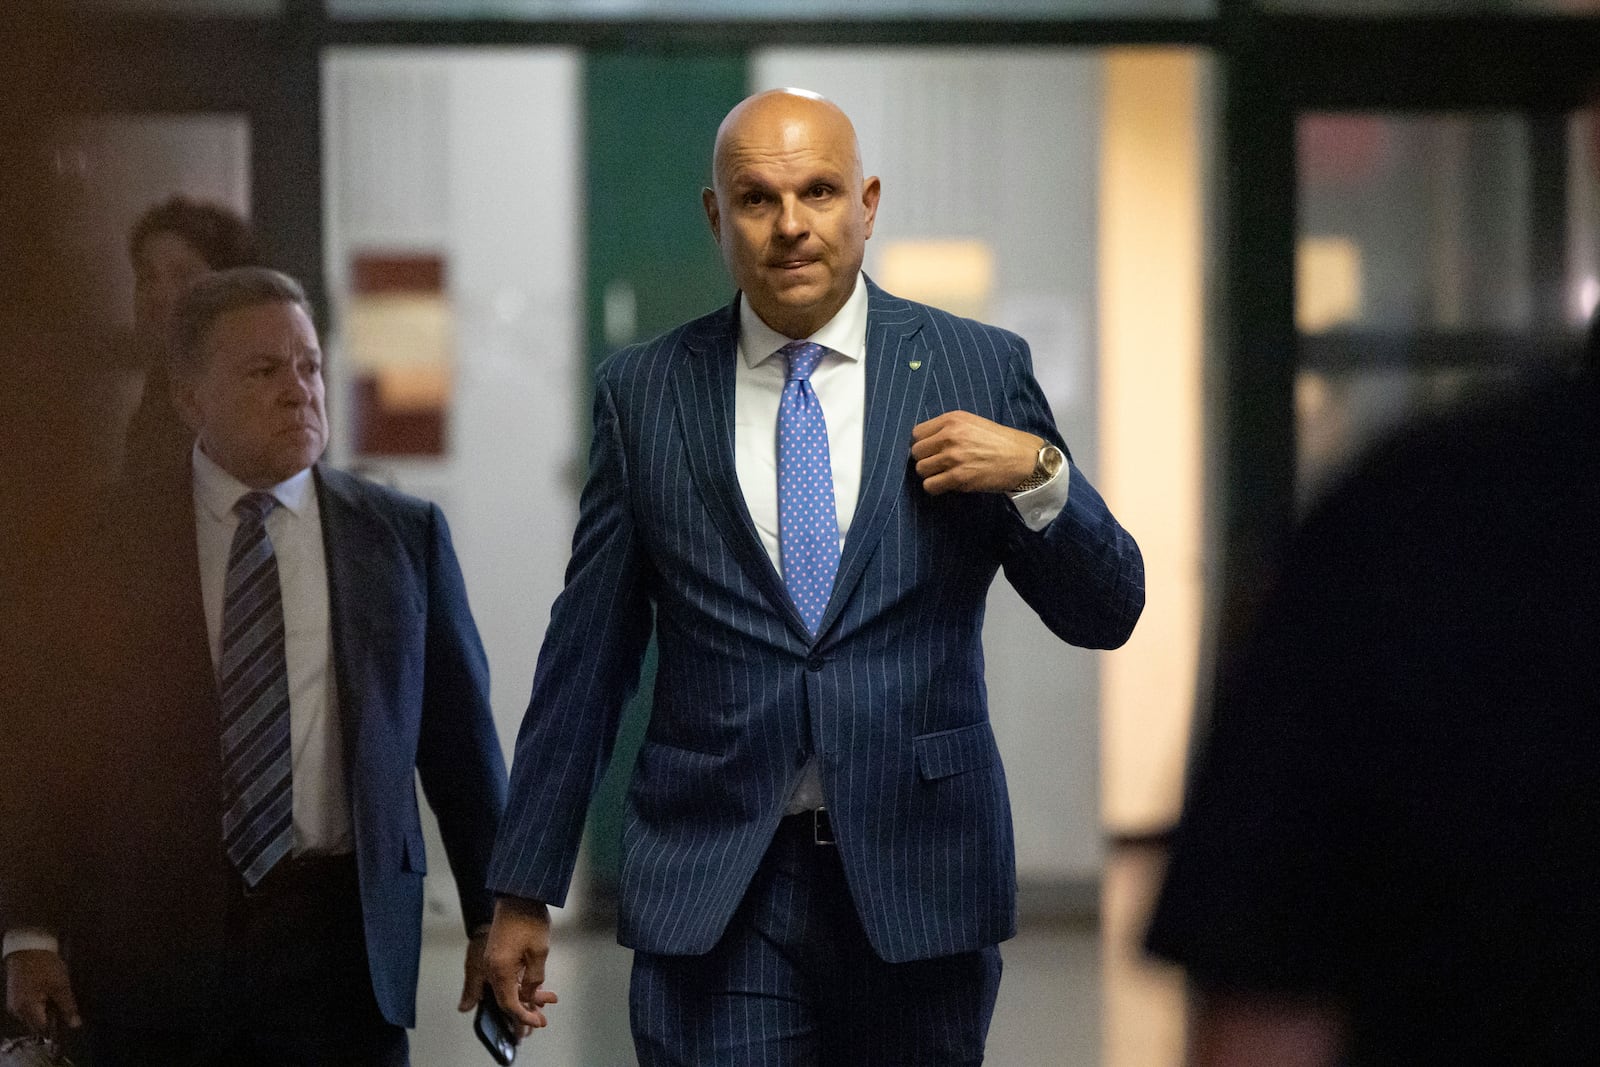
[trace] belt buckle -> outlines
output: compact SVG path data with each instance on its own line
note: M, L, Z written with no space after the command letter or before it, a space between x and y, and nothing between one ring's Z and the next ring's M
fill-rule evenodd
M837 844L833 833L830 816L826 807L819 807L812 810L813 820L813 844L820 846L831 846Z

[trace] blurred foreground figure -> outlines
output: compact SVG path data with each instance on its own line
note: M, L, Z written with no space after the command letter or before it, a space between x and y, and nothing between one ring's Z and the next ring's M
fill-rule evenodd
M1200 996L1191 1052L1192 1064L1539 1064L1600 1062L1600 610L1600 401L1592 380L1556 383L1413 431L1379 450L1301 528L1252 641L1223 667L1211 735L1201 751L1147 944L1185 966Z

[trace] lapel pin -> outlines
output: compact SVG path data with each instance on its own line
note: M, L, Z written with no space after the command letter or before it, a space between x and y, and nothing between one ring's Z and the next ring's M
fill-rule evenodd
M908 362L908 367L914 371L919 370L922 365L922 360L913 360Z

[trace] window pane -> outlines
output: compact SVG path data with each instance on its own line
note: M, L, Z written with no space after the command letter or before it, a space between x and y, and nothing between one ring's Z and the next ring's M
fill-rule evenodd
M467 18L500 17L533 19L706 19L729 20L776 18L810 20L916 16L923 19L968 17L1017 18L1202 17L1216 13L1216 0L329 0L329 11L338 18Z
M1600 11L1600 0L1259 0L1259 6L1274 12L1368 16L1400 16L1421 15L1444 16L1470 16L1490 14L1537 15L1592 15Z
M1596 278L1593 125L1588 119L1534 121L1513 112L1410 116L1344 113L1304 115L1296 131L1299 174L1296 310L1300 338L1296 401L1301 500L1305 504L1376 440L1417 417L1508 387L1517 379L1571 364L1585 320L1600 293Z
M74 0L73 6L92 12L147 14L174 14L216 17L261 18L276 17L283 13L283 0Z
M133 268L128 256L128 238L136 222L148 209L177 195L223 206L248 219L250 212L251 131L248 118L240 113L103 114L71 124L57 155L85 184L84 223L77 235L85 263L104 274L107 291L115 294L115 320L122 331L133 327Z
M1367 114L1307 115L1298 127L1301 296L1299 314L1302 329L1313 334L1340 327L1373 328L1387 332L1527 325L1531 307L1529 276L1529 147L1527 123L1515 114L1403 118ZM1324 305L1330 296L1326 286L1336 278L1351 288L1348 306Z

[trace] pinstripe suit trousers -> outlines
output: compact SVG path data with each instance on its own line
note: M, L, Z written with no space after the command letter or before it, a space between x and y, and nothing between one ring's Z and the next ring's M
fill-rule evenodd
M953 1067L980 1064L1001 976L999 946L907 963L886 964L871 948L851 900L837 849L813 843L807 815L785 819L725 933L711 952L694 957L636 953L630 995L631 1020L640 1067Z

